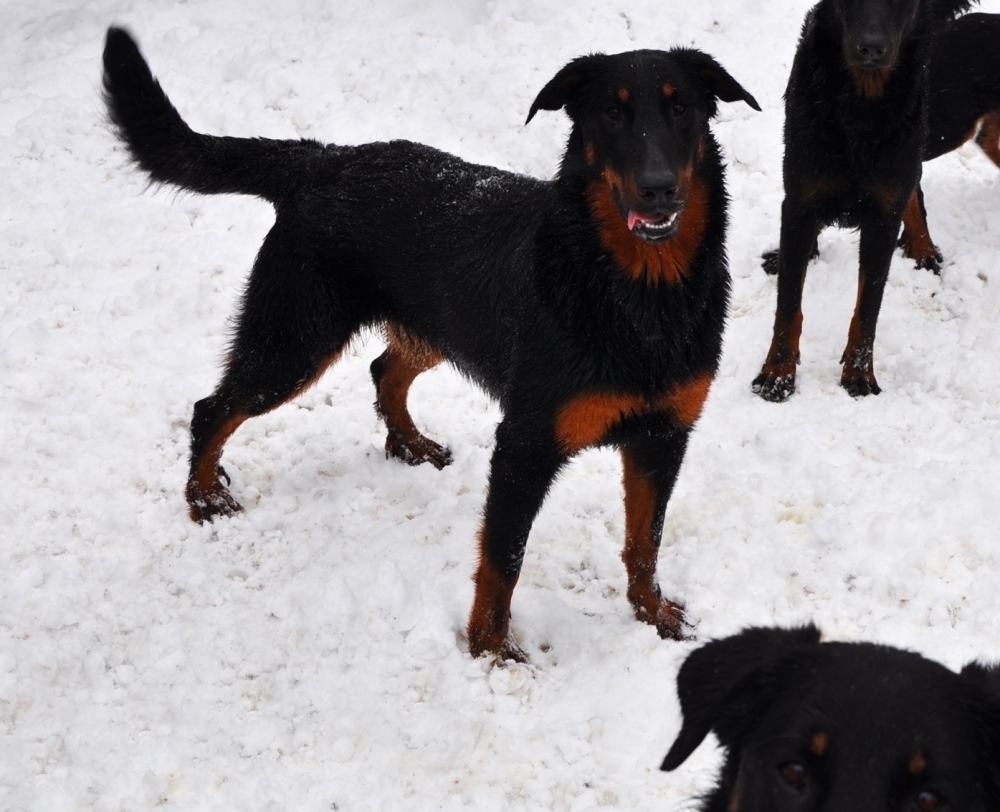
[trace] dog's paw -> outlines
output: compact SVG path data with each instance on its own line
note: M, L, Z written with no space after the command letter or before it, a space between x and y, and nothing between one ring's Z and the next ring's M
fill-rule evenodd
M751 391L767 401L776 403L784 401L795 392L795 372L793 367L791 371L774 371L766 365L751 384Z
M235 499L221 481L214 483L210 488L202 488L195 480L190 480L187 485L185 493L189 507L190 518L197 523L211 522L218 516L228 517L243 511L242 507ZM220 466L219 473L229 482L229 477Z
M761 256L761 266L767 275L777 275L779 271L779 249L775 249L765 252ZM808 261L811 262L819 257L818 241L813 244L808 255Z
M405 440L397 432L389 432L386 439L385 449L386 459L395 458L409 465L414 466L428 462L439 470L450 464L453 459L451 451L435 442L419 434L410 440Z
M855 370L845 365L842 375L841 385L851 397L856 398L880 394L881 390L872 372Z
M767 275L775 275L778 273L779 265L779 251L776 249L768 251L761 255L761 266Z
M877 395L881 392L876 380L873 367L873 354L870 342L854 347L850 345L845 349L841 359L843 366L841 381L841 386L854 398L864 397L872 394Z
M916 259L915 265L917 269L929 270L939 276L941 272L941 264L943 261L943 255L935 248L934 255Z
M904 256L915 261L915 265L917 269L931 270L935 275L940 275L941 268L944 259L939 249L929 241L929 234L925 239L920 241L921 248L917 248L917 242L905 227L897 243L898 247L902 249Z
M526 664L530 661L527 655L509 632L498 640L491 635L481 635L470 632L469 639L469 652L474 658L485 657L494 657L497 662L501 664L508 661Z
M683 606L679 604L666 599L660 598L658 603L650 609L642 606L636 607L635 614L637 619L655 626L660 637L666 640L687 640L692 638L691 632L693 627L687 622Z

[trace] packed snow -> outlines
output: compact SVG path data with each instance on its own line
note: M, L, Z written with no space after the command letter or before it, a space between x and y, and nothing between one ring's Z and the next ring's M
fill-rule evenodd
M202 528L189 521L183 496L191 406L216 383L235 303L273 211L261 201L151 190L126 159L103 118L99 58L107 25L129 27L182 115L197 131L346 143L405 137L515 172L552 177L569 127L563 114L545 113L523 126L532 98L564 62L581 53L692 44L716 56L763 105L723 105L714 130L726 153L732 207L729 246L734 294L722 368L690 446L667 516L659 565L664 594L684 602L701 642L755 624L817 622L829 637L909 646L954 668L971 659L1000 660L1000 272L1000 173L973 144L925 166L930 231L947 259L940 278L894 257L874 351L881 396L854 401L839 386L839 363L855 298L857 235L830 229L806 284L799 390L786 404L767 404L749 392L770 340L776 283L759 269L759 254L777 242L781 195L781 95L808 0L464 0L191 0L168 4L152 0L6 0L0 11L0 307L0 808L14 810L620 810L687 810L712 780L719 752L708 742L675 774L657 768L679 727L674 675L695 642L666 642L633 617L625 598L621 472L616 453L590 450L568 466L535 523L513 605L513 629L532 664L501 666L469 656L464 635L497 408L456 373L443 367L420 377L410 397L414 416L428 435L449 443L455 462L443 472L386 461L367 368L382 346L370 335L300 399L239 429L224 459L246 513Z

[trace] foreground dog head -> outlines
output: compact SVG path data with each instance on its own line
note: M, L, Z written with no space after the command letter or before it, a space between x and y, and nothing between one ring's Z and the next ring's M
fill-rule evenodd
M665 771L679 767L711 730L727 752L717 788L707 797L703 810L714 812L793 812L996 812L1000 807L1000 672L970 663L959 675L914 653L872 644L822 643L814 626L795 630L755 629L707 645L691 654L680 670L678 685L684 727L663 763Z
M613 55L596 54L577 58L560 70L538 95L529 111L529 122L539 109L556 110L564 107L574 124L561 172L608 184L621 217L633 235L650 243L672 239L678 232L679 220L688 199L693 165L708 133L708 123L717 111L717 101L744 101L758 111L757 101L711 57L697 50L677 49L668 52L645 50Z

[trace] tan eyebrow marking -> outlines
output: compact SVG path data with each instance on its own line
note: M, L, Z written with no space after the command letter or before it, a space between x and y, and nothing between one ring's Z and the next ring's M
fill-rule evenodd
M822 756L828 747L829 741L829 737L824 732L818 732L813 737L811 747L811 751L818 756Z

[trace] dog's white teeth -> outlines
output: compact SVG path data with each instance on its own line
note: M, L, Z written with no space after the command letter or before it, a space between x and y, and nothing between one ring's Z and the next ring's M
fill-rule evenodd
M672 227L677 217L675 212L674 214L670 215L664 220L658 223L646 223L645 227L650 230L654 231L659 230L666 230Z

